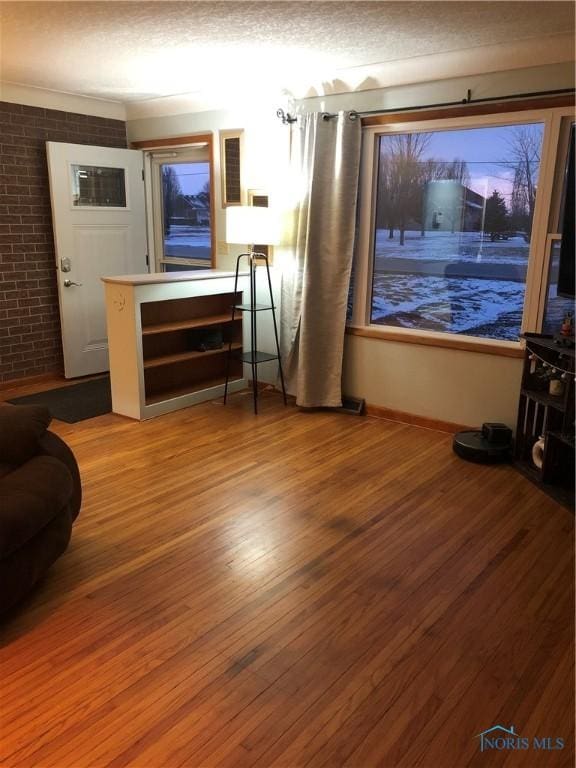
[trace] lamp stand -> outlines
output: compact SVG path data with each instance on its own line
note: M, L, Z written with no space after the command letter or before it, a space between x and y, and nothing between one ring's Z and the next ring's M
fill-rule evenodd
M268 256L254 251L238 255L236 265L234 291L234 303L232 307L232 322L235 318L235 312L250 313L250 349L247 353L243 349L239 356L242 362L251 365L252 378L254 413L258 414L258 383L257 368L260 363L278 360L278 370L282 389L284 404L287 405L287 400L279 346L279 341L271 279L269 268ZM275 354L258 351L257 326L257 313L271 310L276 350ZM248 259L249 270L250 298L250 304L236 304L236 297L241 263L244 258ZM270 303L263 305L256 304L256 271L258 262L263 262L265 266L269 291ZM226 369L226 378L223 402L227 402L230 362L233 353L232 348L232 343L230 339L228 349Z

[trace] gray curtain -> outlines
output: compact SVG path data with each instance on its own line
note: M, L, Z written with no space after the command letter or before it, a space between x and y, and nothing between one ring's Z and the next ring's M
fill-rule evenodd
M283 272L281 314L281 333L284 366L289 392L296 396L297 404L304 407L337 407L342 404L341 377L347 303L352 261L360 162L361 130L360 120L345 111L326 118L323 113L311 113L301 116L292 128L291 169L297 191L288 241L293 253L293 265Z

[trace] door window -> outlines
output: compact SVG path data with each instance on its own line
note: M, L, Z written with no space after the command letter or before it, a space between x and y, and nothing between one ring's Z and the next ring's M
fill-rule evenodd
M184 149L152 156L154 227L154 240L157 264L159 271L185 270L191 268L210 268L212 264L213 238L212 225L212 185L210 161L207 147Z
M126 193L125 172L124 168L120 168L72 164L72 202L74 207L103 207L126 208Z

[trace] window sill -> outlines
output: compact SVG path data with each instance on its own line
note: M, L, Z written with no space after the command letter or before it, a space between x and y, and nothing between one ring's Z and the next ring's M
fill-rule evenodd
M403 343L416 344L424 346L432 346L463 351L516 358L523 358L524 352L519 343L484 339L464 338L449 334L437 334L430 332L421 332L404 329L393 329L389 327L365 326L346 326L346 333L351 335Z

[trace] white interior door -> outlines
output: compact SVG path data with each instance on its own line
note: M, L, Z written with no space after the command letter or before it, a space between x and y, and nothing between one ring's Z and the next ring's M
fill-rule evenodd
M66 378L82 376L109 370L104 290L100 277L148 272L143 165L143 153L137 150L116 149L47 141L47 149L55 246L65 373Z

